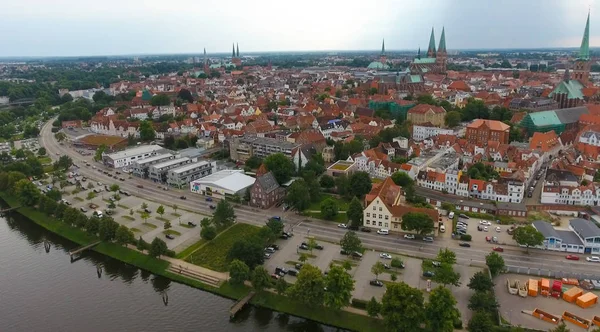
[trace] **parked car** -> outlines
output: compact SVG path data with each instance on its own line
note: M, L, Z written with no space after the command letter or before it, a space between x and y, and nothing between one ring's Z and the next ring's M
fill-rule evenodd
M369 283L370 285L378 287L383 287L384 283L378 280L371 280Z
M205 200L206 201L211 202L214 200L210 197L206 197Z
M80 211L84 213L88 212L87 211L87 209L83 207L80 207Z
M437 261L433 261L431 262L432 266L436 267L440 267L441 265L441 263Z
M303 266L303 264L301 263L296 263L295 265L295 269L300 270L301 270L301 269Z
M431 278L432 277L436 274L435 273L431 271L424 271L423 273L423 277Z
M347 225L342 223L343 224L338 224L337 227L340 228L346 229L347 227Z
M351 254L347 251L343 249L341 249L340 252L341 255L348 255Z
M377 232L377 234L384 235L389 235L389 230L387 229L379 229Z
M275 270L276 273L282 275L284 275L288 273L288 269L287 269L283 267L276 267Z
M355 251L352 253L352 257L356 258L360 258L358 259L362 258L363 254L357 251Z
M289 269L287 272L288 275L293 276L297 276L299 272L298 270L294 269Z
M598 256L589 256L591 257L586 257L586 261L591 262L599 262L600 264L600 257Z
M282 277L278 274L275 273L271 274L271 278L275 280L277 280L281 278Z
M389 265L385 263L384 264L383 263L384 269L388 270L391 269L390 265Z
M265 252L273 254L271 253L275 253L275 249L271 248L272 247L268 247L264 249Z
M573 255L569 254L571 255L567 255L566 258L568 260L579 260L579 256Z
M369 233L373 231L369 228L365 227L364 227L360 229L363 233L364 232Z
M489 229L486 225L483 229L484 232L488 232L489 230Z
M390 254L386 253L380 253L380 258L387 259L392 259L392 256Z
M142 188L144 188L143 185L139 184L135 187Z
M406 239L415 239L415 235L413 234L405 234L404 237Z
M464 247L471 247L471 245L469 243L465 242L461 242L460 241L459 246Z
M323 250L324 248L322 245L318 244L316 244L315 247L315 249L319 250Z
M215 208L216 210L216 206L214 205L209 205L209 208L214 210Z
M174 236L170 234L166 234L165 237L168 239L174 239L175 237Z
M427 236L428 237L423 237L423 239L422 240L426 242L432 242L434 241L433 237Z
M299 247L300 249L307 250L309 249L308 245L304 244L301 244Z
M269 253L264 253L264 257L265 259L269 259L271 256L271 254Z
M501 227L497 226L495 229L495 231L499 233L500 231L501 233Z
M190 221L189 220L187 224L192 227L196 227L198 225L195 223Z
M505 250L501 247L493 247L492 250L498 252L502 252Z
M274 244L269 245L268 247L272 248L277 251L278 250L280 249L278 245Z
M491 223L490 222L485 220L481 220L480 223L480 225L489 226L491 226Z
M180 199L185 200L186 200L186 196L180 196Z

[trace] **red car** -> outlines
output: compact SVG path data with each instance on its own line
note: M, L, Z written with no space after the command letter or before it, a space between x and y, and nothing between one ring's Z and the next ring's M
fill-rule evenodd
M502 252L505 250L501 247L493 247L492 250L498 252Z
M579 257L575 255L567 255L566 258L568 260L579 260Z

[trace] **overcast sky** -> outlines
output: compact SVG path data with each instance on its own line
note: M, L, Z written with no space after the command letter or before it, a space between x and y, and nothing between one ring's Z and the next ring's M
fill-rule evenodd
M571 47L579 46L584 29L587 12L591 8L590 46L600 46L600 0L337 0L134 0L5 0L0 5L0 56L56 56L184 53L201 53L205 46L208 53L230 52L233 42L239 43L240 53L260 51L339 50L375 50L381 48L381 40L385 37L386 49L399 50L427 48L430 31L434 25L437 45L442 27L446 27L447 49Z

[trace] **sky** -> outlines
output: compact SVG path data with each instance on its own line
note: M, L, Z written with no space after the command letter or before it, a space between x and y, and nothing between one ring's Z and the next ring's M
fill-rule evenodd
M233 42L239 43L240 53L274 51L378 50L384 38L387 50L415 50L419 47L427 49L431 27L435 29L437 46L442 27L445 27L447 49L578 47L581 43L587 12L591 11L590 34L590 47L600 46L600 0L326 0L170 0L105 0L101 1L81 0L8 0L0 2L0 57L13 56L69 56L201 53L205 47L208 53L231 52Z

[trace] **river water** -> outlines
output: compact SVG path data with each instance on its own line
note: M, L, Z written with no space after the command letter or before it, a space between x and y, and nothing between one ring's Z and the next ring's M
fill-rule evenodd
M71 263L67 252L77 246L73 243L49 232L17 214L13 213L0 220L0 331L216 331L336 331L337 329L288 315L249 306L238 314L235 320L229 321L228 310L233 301L156 276L126 264L93 252L86 252L82 259ZM44 239L50 242L50 250L46 253ZM102 272L99 277L98 266Z

